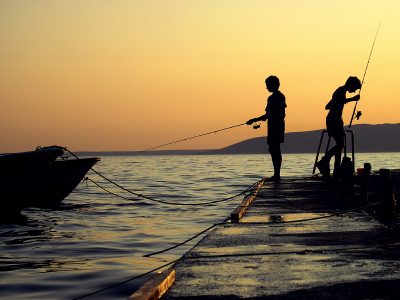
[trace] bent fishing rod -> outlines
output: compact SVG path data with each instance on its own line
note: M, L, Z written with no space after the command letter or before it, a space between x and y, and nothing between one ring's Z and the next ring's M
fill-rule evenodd
M372 53L375 43L379 30L381 23L380 21L373 43L368 60L365 71L363 77L359 93L360 96L361 91L364 81L365 77L368 67ZM357 111L357 115L356 112L355 114L358 101L356 101L353 111L349 126L350 129L352 124L352 123L355 118L359 119L361 115L361 111Z
M147 151L148 151L159 148L169 145L184 141L207 135L230 129L244 125L246 125L246 123L241 123L243 124L240 124L225 128L198 135L183 139L168 143L154 147L146 149L141 151L141 153ZM253 127L253 128L257 129L254 127Z

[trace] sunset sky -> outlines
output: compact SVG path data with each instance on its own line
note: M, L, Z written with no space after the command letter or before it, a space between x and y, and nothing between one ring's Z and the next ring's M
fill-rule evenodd
M0 152L30 151L39 146L61 145L75 151L128 151L141 150L200 134L243 123L249 119L263 114L269 94L263 81L270 75L278 76L287 101L286 132L310 131L325 128L326 106L336 88L344 84L348 76L357 76L362 80L377 29L381 24L357 108L364 114L352 124L400 123L400 0L341 0L335 1L313 0L259 0L208 0L200 1L181 0L106 1L2 0L0 4ZM258 131L246 125L160 149L211 149L224 147L243 140L268 134L265 122ZM344 123L348 125L354 105L350 103L344 111Z

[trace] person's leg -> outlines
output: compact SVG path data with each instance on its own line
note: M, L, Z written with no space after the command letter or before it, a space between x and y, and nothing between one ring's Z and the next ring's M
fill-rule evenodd
M327 177L330 177L330 161L333 156L335 156L335 161L334 174L336 177L339 173L341 158L341 153L344 146L344 136L343 131L344 133L343 123L342 119L337 118L328 114L326 121L327 128L329 136L334 138L337 144L329 150L321 159L316 165L322 174Z
M281 149L280 148L280 143L273 143L269 145L269 151L271 156L274 169L274 175L275 176L271 177L271 180L279 181L280 179L280 173L282 161Z
M334 136L335 141L336 141L334 156L335 156L334 170L333 172L334 178L338 179L340 173L341 157L342 152L344 147L344 136L343 134L341 135Z
M336 146L336 145L330 149L321 159L321 160L316 163L316 165L320 172L324 177L330 177L330 161L332 156L336 153L334 149Z
M332 137L335 139L336 143L336 145L329 150L324 157L328 162L334 156L335 156L335 160L338 152L339 152L340 154L343 147L338 144L337 139L336 137Z
M334 155L335 157L334 170L334 177L338 177L341 163L341 154L344 147L344 136L342 135L335 135L333 137L336 143L336 145L330 149L317 165L318 167L323 169L326 174L326 171L329 167L330 160Z

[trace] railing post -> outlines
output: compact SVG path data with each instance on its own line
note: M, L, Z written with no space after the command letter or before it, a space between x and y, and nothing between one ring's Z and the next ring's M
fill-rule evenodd
M340 178L344 185L346 193L349 194L354 194L354 179L353 166L350 158L348 157L343 157L342 163L340 169Z
M394 214L396 211L396 201L394 197L394 186L391 181L391 175L389 169L380 169L380 177L381 193L383 205L384 209L383 216L386 219L392 219L394 218Z
M362 204L367 204L369 203L368 198L368 189L369 177L371 169L371 164L369 163L364 163L364 169L362 178L361 189L361 198Z

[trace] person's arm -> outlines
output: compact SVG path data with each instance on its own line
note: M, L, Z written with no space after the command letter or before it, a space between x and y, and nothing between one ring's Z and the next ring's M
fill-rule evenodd
M347 103L353 101L358 101L360 99L360 95L357 95L351 98L347 98L345 101L345 103Z
M246 122L247 125L251 125L252 123L260 121L266 121L268 117L267 118L267 114L264 114L264 115L257 118L255 118L251 119Z
M330 110L332 102L332 100L330 100L325 107L325 110Z

